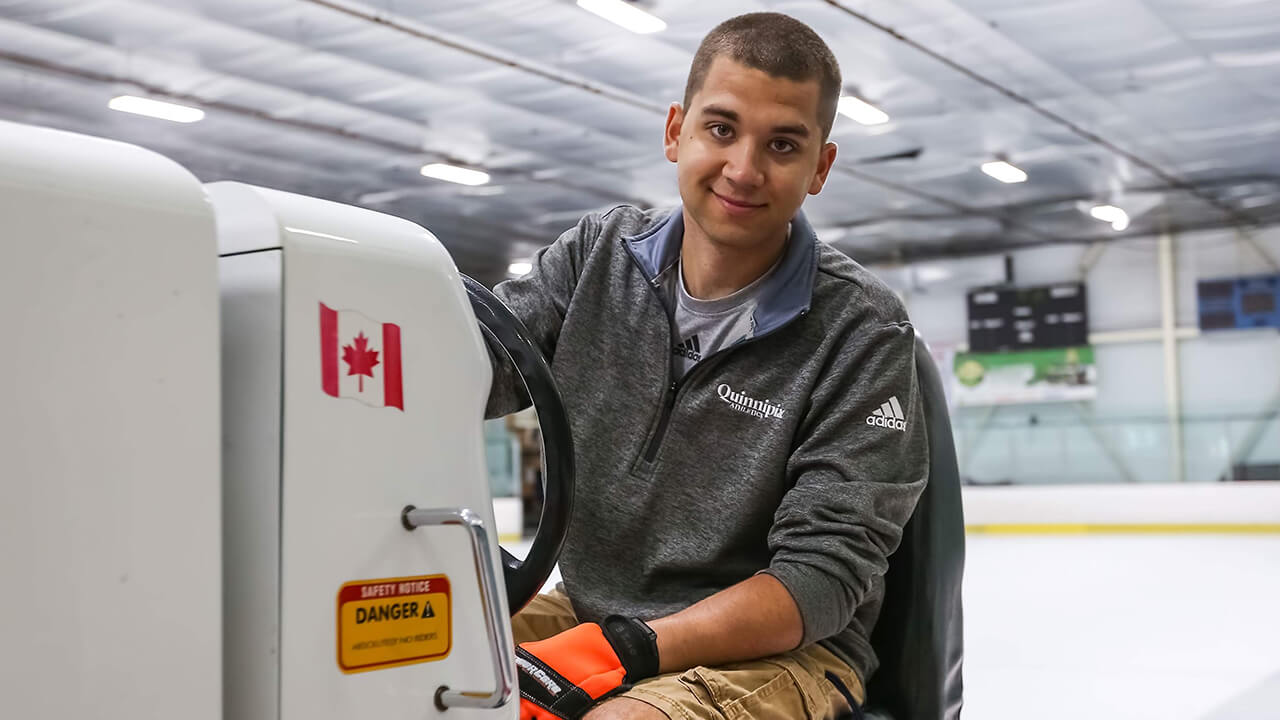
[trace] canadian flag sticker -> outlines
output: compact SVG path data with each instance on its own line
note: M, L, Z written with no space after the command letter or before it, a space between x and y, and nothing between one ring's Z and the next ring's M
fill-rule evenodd
M350 398L375 407L394 407L404 411L401 365L400 327L395 324L378 322L358 312L349 310L335 310L320 303L320 324L322 379L324 392L332 397Z

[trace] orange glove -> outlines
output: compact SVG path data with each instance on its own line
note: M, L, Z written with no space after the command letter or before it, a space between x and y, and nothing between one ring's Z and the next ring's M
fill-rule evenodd
M657 674L659 667L655 633L641 620L614 615L607 618L600 624L584 623L545 640L521 644L515 651L521 697L521 720L578 720L597 702L627 689L631 683Z

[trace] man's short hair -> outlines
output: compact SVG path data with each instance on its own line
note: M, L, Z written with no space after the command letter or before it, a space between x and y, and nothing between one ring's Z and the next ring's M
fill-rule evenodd
M688 108L693 96L701 89L715 57L725 56L743 65L772 75L800 82L817 79L820 87L818 117L824 139L830 135L842 89L842 80L837 61L829 48L813 29L804 23L784 14L769 12L759 12L737 16L718 25L703 39L692 62L684 96L684 108Z

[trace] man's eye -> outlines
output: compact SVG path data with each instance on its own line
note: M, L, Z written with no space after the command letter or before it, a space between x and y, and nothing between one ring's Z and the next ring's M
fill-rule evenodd
M732 134L732 130L728 125L721 123L710 125L710 131L713 136L722 139L730 137Z
M772 141L771 146L775 152L784 153L788 153L795 150L795 144L786 140L779 140L781 139Z

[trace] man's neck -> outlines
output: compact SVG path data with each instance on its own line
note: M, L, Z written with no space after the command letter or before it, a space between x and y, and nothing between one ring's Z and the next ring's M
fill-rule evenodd
M786 248L788 232L785 227L769 242L750 248L735 247L716 242L708 236L686 214L681 252L684 285L690 296L702 300L713 300L728 296L757 280L775 264Z

